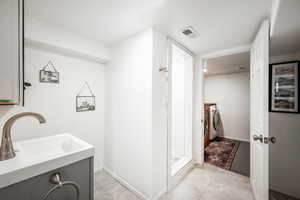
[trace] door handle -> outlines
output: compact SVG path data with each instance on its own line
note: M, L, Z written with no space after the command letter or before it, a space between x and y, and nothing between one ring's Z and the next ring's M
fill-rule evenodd
M270 143L275 144L277 140L276 137L264 137L264 142L265 144L269 144Z
M258 135L260 136L254 135L253 136L253 140L255 141L259 140L262 144L264 139L263 136L264 135Z

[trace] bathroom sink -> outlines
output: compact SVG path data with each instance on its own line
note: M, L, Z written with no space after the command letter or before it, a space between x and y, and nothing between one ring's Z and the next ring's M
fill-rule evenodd
M16 152L16 157L10 160L0 161L0 188L16 183L52 170L59 168L90 157L94 156L94 147L80 139L69 134L65 133L66 134L62 134L34 139L26 140L14 143L14 148Z

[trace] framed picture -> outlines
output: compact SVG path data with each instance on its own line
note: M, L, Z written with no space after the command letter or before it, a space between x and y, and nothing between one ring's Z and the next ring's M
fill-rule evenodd
M95 96L91 95L93 96L76 96L76 112L77 112L94 111L95 109Z
M59 83L59 73L56 69L52 62L50 60L45 67L44 66L42 70L40 70L39 78L40 82L45 83Z
M76 96L76 112L94 111L96 109L95 96L92 91L88 83L89 82L85 82L81 88L79 92Z
M272 112L297 113L299 113L299 88L300 82L299 77L300 61L292 61L290 62L276 63L270 65L270 86L269 111Z
M59 83L59 72L48 71L44 70L40 70L40 82L49 83Z

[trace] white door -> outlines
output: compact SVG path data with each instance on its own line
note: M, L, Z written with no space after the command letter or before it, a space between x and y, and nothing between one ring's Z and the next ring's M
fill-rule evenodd
M250 80L251 86L251 148L251 184L253 189L254 195L256 200L268 200L269 174L269 168L268 164L269 160L268 149L268 144L264 144L264 138L268 138L269 134L268 125L269 121L268 112L268 81L269 59L269 21L265 20L262 24L251 47L251 70L250 68L251 76Z

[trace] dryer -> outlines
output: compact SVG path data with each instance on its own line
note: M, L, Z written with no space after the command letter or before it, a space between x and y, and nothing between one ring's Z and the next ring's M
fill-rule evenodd
M220 113L218 109L217 105L211 105L209 108L210 113L209 117L210 115L210 135L209 133L210 138L208 139L212 140L216 138L218 136L220 136L221 121L220 117Z

